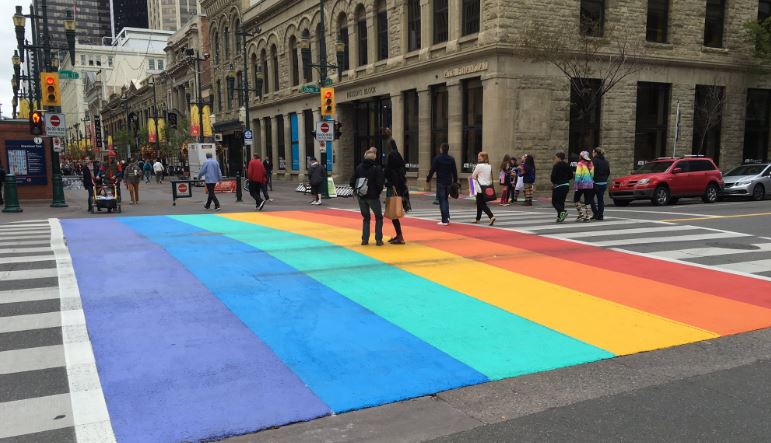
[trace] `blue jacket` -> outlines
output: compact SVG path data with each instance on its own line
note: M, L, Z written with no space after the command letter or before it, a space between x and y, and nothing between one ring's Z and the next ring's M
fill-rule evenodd
M222 177L219 165L217 161L213 159L207 159L202 166L198 176L199 180L202 176L207 184L215 184L221 181Z

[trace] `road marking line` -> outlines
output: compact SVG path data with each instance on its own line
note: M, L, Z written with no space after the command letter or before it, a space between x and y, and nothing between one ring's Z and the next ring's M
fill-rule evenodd
M57 272L56 268L51 268L49 269L36 269L30 270L8 271L0 271L0 281L19 280L24 280L42 278L55 277L57 276Z
M49 233L50 229L47 227L43 227L39 228L22 228L8 229L0 228L0 234L4 235L7 234L24 234L45 233Z
M651 214L657 214L678 215L682 216L703 217L710 217L710 214L691 213L668 211L642 210L615 209L606 208L605 211L608 212L626 212L630 213Z
M52 261L56 259L52 254L50 255L21 256L17 257L0 257L0 264L23 263L30 263L37 262Z
M771 212L767 212L763 213L741 214L734 215L717 216L711 216L688 218L661 220L668 222L683 222L703 220L725 219L742 218L752 217L767 216L771 216Z
M62 345L55 345L53 346L47 346L6 351L0 352L0 374L7 374L61 367L65 365L64 356L64 350Z
M46 252L50 252L51 250L50 246L46 246L44 247L32 247L16 248L8 249L0 248L0 257L2 257L6 254L27 253Z
M0 333L14 332L38 329L60 327L62 321L60 312L50 312L34 314L19 315L7 317L4 317L0 325Z
M30 245L34 245L47 244L47 239L42 239L38 240L24 240L20 241L16 240L0 240L0 248L10 248L16 246Z
M738 271L742 272L759 273L771 271L771 259L767 259L763 260L758 260L732 263L717 265L712 265L722 270Z
M641 238L611 240L590 243L596 246L612 246L616 247L619 246L654 243L670 243L690 241L696 241L726 238L731 238L748 237L751 235L745 234L722 232L716 232L718 233L686 235L678 236L652 237Z
M85 323L71 326L63 326L62 330L68 379L69 383L74 425L78 442L101 442L110 443L116 441L98 374L91 344L87 332ZM52 234L51 244L56 257L59 276L59 289L61 298L81 298L71 257L65 244L63 230L57 218L50 219ZM72 314L62 311L62 323L69 322L80 314Z
M691 226L658 226L651 228L639 228L616 230L605 230L585 232L587 231L559 234L554 234L553 237L562 238L576 238L595 237L608 236L623 235L636 234L671 231L681 231L698 229Z
M47 287L45 288L25 289L21 290L17 289L10 289L0 290L0 304L5 303L12 303L54 299L59 297L59 292L57 287Z
M759 249L730 248L726 247L718 247L696 248L667 251L653 252L658 257L662 257L679 260L721 256L726 255L762 252L771 252L771 243L752 244Z
M72 414L69 394L59 394L50 396L29 398L22 400L0 403L0 439L70 427L73 426ZM51 418L61 416L63 418L56 420ZM83 439L78 442L83 443Z
M32 235L12 235L8 236L0 234L0 243L8 243L22 241L29 241L30 239L34 239L42 241L48 241L48 233L43 233Z
M9 222L8 224L41 224L46 223L44 224L49 224L49 219L34 219L32 220L26 220Z
M595 227L601 227L619 225L639 224L644 223L634 220L609 220L603 222L600 224L580 224L576 223L558 224L555 223L547 225L527 226L516 229L521 232L532 233L538 234L541 231L558 230L562 229L577 228L592 229ZM585 233L589 231L581 231Z

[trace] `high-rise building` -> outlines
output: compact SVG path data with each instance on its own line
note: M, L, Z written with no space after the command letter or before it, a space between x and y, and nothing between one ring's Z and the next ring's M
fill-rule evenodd
M199 0L147 0L147 9L150 29L166 30L177 31L194 17L201 14L201 9Z
M112 10L113 28L112 30L116 36L122 30L127 27L134 28L148 28L148 5L147 0L110 0Z
M73 12L77 28L77 39L79 43L101 45L103 37L111 37L111 29L109 0L47 0L46 5L49 27L50 40L53 46L61 45L63 47L66 40L62 21L66 19L67 11ZM33 0L37 13L42 14L42 0ZM38 32L42 35L42 30Z

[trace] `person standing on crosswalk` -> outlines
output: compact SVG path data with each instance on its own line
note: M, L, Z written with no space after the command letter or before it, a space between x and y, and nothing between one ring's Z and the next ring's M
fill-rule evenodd
M591 204L591 208L593 215L592 219L600 221L604 220L604 207L605 209L604 196L608 185L608 181L610 174L610 166L604 155L604 151L601 147L597 147L593 150L592 161L594 168L594 188L595 194Z
M524 185L524 190L525 200L523 204L525 206L533 206L533 200L534 186L536 179L536 169L533 155L527 154L523 156L521 164L522 178Z
M587 222L591 221L590 214L590 206L593 199L594 191L594 166L588 151L582 151L576 167L575 178L575 188L574 201L578 214L576 222ZM583 197L583 203L580 201Z
M553 160L554 162L551 174L551 182L553 187L552 192L552 204L557 213L557 223L562 223L566 219L568 214L565 208L565 202L570 189L570 182L573 178L573 173L571 168L565 161L565 152L557 152L554 156Z

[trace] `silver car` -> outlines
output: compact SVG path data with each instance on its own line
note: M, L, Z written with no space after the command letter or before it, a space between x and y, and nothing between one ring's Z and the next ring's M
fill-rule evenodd
M737 167L724 174L724 187L721 193L723 197L732 196L740 196L749 197L755 200L763 200L766 196L771 195L771 164L746 164Z

